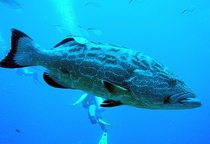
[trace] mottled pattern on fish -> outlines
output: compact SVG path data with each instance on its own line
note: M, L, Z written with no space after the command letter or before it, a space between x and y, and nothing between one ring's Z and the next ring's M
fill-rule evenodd
M168 84L173 84L173 79L177 77L165 67L156 61L142 53L129 49L125 47L107 44L95 43L90 43L83 45L78 44L74 41L70 41L65 46L61 46L52 50L46 52L42 59L43 59L40 64L45 67L62 82L62 84L68 87L75 89L80 89L104 98L114 100L121 101L125 104L143 107L149 106L145 103L148 99L155 99L162 102L164 91L169 91ZM130 91L130 95L119 93L120 94L113 93L115 94L110 93L104 86L103 81L107 81L114 84L118 85ZM161 90L154 90L156 89L163 89ZM139 104L142 100L143 102ZM46 56L49 55L50 57Z
M79 89L103 98L107 99L105 106L114 106L122 104L138 107L152 109L183 109L199 107L201 104L199 100L195 99L196 95L194 93L180 78L175 75L167 68L147 55L125 47L114 45L90 42L85 44L79 44L71 38L67 38L59 43L53 48L49 50L43 49L25 34L17 30L13 30L12 41L12 48L9 54L1 62L1 67L5 67L12 68L26 66L42 66L48 69L48 74L44 74L45 81L50 85L55 87L64 88Z

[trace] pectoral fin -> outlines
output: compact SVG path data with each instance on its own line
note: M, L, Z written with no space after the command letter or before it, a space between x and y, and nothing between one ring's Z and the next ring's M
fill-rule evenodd
M129 93L128 89L122 87L118 85L111 83L107 81L103 81L104 85L104 86L110 93L115 94L122 94Z
M121 105L123 104L119 101L110 100L106 100L101 104L99 105L102 107L112 107Z

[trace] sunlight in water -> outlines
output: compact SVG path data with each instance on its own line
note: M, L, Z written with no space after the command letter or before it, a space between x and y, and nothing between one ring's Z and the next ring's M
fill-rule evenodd
M61 24L63 28L68 31L68 33L76 35L79 35L78 27L77 24L73 6L74 0L53 0L55 8L61 19L60 25Z

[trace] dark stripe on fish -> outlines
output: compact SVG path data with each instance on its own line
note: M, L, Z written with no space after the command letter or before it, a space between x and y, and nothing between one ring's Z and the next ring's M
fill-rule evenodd
M115 59L116 60L108 59L106 61L107 64L115 64L113 65L118 64L118 61Z
M139 67L139 68L143 70L147 70L148 68L148 67L138 61L137 61L133 59L132 60L133 64L134 64Z
M110 51L116 52L120 51L120 49L111 48Z
M76 47L69 49L70 54L72 52L78 52L83 48L79 47Z
M87 56L90 57L95 57L99 55L96 53L88 53Z
M90 48L90 50L101 50L101 48L99 47L94 47Z

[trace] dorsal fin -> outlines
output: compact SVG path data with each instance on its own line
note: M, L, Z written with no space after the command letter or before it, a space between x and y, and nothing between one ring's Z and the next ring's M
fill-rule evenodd
M71 41L76 41L72 38L67 38L63 40L54 46L54 48L56 48L67 43Z

